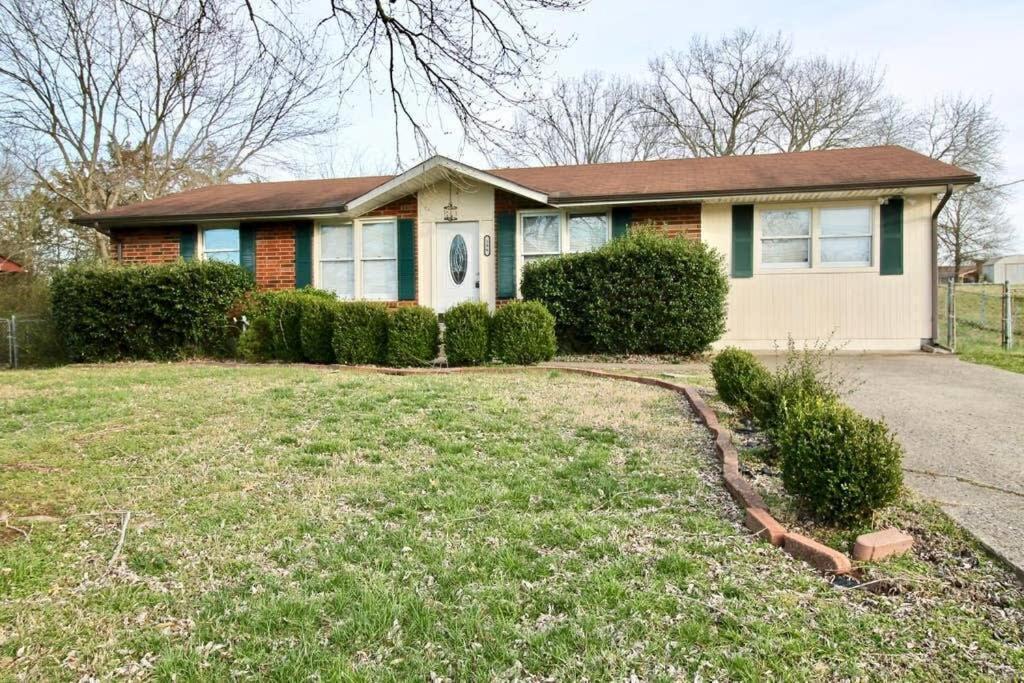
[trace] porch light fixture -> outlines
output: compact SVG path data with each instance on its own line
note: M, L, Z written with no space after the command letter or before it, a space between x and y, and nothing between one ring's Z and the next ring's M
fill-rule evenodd
M443 208L444 212L444 222L454 222L458 220L457 215L457 206L453 204L452 193L452 184L449 180L449 203Z

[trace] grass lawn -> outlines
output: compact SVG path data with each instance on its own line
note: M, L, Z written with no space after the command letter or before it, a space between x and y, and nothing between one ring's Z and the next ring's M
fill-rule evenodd
M0 544L0 678L51 679L101 678L406 680L445 679L672 679L1012 678L1024 668L1024 601L1016 590L967 590L959 566L896 567L917 573L911 587L891 595L832 586L803 564L748 536L718 478L705 432L685 418L678 397L655 388L548 372L489 375L392 377L298 367L143 364L0 373L0 509L9 514ZM976 556L973 569L988 578L1002 571ZM59 518L57 523L25 522L23 516L43 514Z

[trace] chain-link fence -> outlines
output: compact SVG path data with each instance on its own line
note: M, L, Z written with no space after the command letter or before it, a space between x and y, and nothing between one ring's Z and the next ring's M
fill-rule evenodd
M0 368L45 367L60 364L64 360L62 347L56 331L50 319L45 317L31 317L11 316L7 318L0 318Z
M940 341L952 350L982 349L1010 351L1018 353L1024 352L1024 285L949 282L939 290L940 311L939 315Z

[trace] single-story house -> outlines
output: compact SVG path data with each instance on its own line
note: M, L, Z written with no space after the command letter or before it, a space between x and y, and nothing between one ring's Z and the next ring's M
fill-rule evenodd
M628 231L631 225L654 223L674 238L703 240L723 254L730 279L728 331L720 343L765 350L791 337L802 343L830 338L850 349L914 349L935 336L934 319L937 272L934 216L951 192L980 180L975 174L897 146L746 156L483 170L437 155L398 175L211 186L75 218L111 236L117 260L127 264L199 258L236 262L252 271L260 288L314 287L335 291L340 298L422 304L442 312L462 300L481 300L493 307L518 296L522 265L532 259L592 249Z
M1001 284L1008 281L1012 285L1024 284L1024 254L1017 254L1000 257L988 261L983 265L982 276L984 281Z

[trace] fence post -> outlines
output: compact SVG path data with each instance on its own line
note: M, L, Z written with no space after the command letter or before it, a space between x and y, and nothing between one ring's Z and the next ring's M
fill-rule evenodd
M947 283L947 346L950 350L955 352L956 348L956 325L955 302L954 280L950 278Z
M10 318L9 329L10 361L12 370L18 368L17 326L16 315L12 315Z
M1002 297L1002 316L1003 320L1002 329L1003 335L1002 344L1003 350L1010 350L1013 345L1012 297L1009 280L1003 282Z

